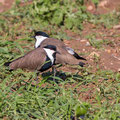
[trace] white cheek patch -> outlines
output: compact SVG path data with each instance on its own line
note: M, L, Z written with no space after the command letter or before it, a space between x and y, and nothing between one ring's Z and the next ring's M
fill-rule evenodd
M35 36L36 40L35 44L35 48L39 47L42 41L45 41L43 40L47 39L47 37L39 36Z

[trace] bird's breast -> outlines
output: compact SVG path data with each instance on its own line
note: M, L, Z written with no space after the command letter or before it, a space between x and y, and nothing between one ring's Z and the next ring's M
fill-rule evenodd
M48 69L53 65L49 57L47 55L45 62L44 61L43 65L39 71L43 72L44 71Z

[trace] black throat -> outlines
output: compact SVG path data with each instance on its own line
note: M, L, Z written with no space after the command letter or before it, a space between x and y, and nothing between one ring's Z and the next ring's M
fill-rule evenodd
M43 65L39 71L42 72L49 69L54 63L55 63L56 57L56 53L54 53L53 55L54 61L52 65L52 63L49 57L46 55L46 59Z

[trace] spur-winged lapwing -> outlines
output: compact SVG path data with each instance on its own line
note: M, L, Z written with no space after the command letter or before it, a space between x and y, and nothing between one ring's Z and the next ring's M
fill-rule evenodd
M86 60L86 59L78 55L73 49L68 47L61 41L57 39L51 38L44 32L40 31L34 33L36 34L32 37L34 37L36 41L35 44L35 48L42 47L48 44L50 44L56 46L58 51L59 51L60 54L56 54L56 59L55 64L70 64L83 66L84 64L85 63L79 61L82 60Z
M43 47L39 47L29 52L25 55L14 60L10 62L7 62L3 65L8 66L9 66L10 70L15 70L19 68L23 69L25 68L29 70L33 70L35 71L42 72L50 68L55 63L56 57L56 53L60 54L58 53L60 52L57 52L56 46L52 45L46 45L42 48Z

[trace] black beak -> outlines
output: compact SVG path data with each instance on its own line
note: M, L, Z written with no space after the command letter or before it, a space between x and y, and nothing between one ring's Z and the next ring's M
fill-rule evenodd
M31 38L35 38L35 36L30 36Z

